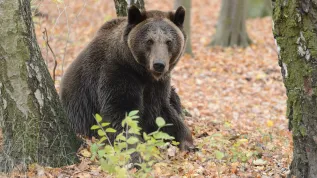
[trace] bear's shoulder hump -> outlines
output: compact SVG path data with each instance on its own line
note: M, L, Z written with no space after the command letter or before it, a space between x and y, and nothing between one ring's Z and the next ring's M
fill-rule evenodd
M100 29L99 28L99 32L106 31L110 30L117 27L121 24L126 21L126 18L118 18L111 20L102 25Z

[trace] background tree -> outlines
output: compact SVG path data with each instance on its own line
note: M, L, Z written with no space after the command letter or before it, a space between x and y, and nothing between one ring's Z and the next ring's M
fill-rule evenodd
M247 16L251 18L263 17L267 16L271 16L272 14L272 4L271 0L248 0L248 12Z
M292 131L294 144L293 151L293 159L290 167L291 171L289 177L295 176L299 178L313 178L317 177L317 90L317 34L317 22L316 18L317 10L317 6L311 1L294 0L290 1L278 0L273 0L273 7L274 35L277 42L279 55L279 62L288 96L287 105L287 116L289 120L289 126Z
M123 16L127 16L127 12L128 6L132 5L132 4L136 5L139 9L144 10L145 10L144 5L144 0L114 0L116 11L118 17Z
M186 13L184 25L184 29L187 34L187 41L186 46L185 53L191 54L192 55L193 54L192 50L191 33L191 4L191 0L175 0L175 4L174 6L176 10L179 6L184 6L186 10Z
M0 2L0 125L2 132L4 141L0 156L0 171L9 171L16 166L25 169L28 163L36 163L55 167L73 163L77 160L76 153L80 143L70 128L66 119L52 80L44 62L38 46L34 30L34 26L31 18L30 1L8 0Z
M245 23L247 12L247 0L222 0L221 10L220 13L217 26L216 33L213 37L213 39L211 45L221 46L225 47L232 46L239 46L244 47L248 46L251 42L251 41L248 36Z

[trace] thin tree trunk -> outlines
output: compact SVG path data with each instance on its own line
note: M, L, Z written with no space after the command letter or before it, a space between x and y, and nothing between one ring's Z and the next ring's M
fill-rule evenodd
M135 5L140 9L144 11L145 10L144 5L144 0L114 0L117 16L120 17L127 16L127 10L129 6L133 4L134 5Z
M250 18L255 18L260 17L271 16L272 14L272 5L271 0L248 0L248 15L246 15Z
M193 55L192 49L191 34L191 5L192 1L190 0L175 0L175 4L174 6L176 10L179 6L184 6L186 10L186 15L184 25L184 29L187 35L187 40L186 44L185 53Z
M56 167L73 163L77 161L76 153L80 143L70 128L61 105L51 77L45 65L37 43L32 20L29 0L2 0L0 3L0 125L3 136L3 147L0 154L0 171L7 172L16 167L26 169L28 164L35 163Z
M273 7L274 36L278 45L279 61L288 97L287 104L287 116L289 120L289 126L292 131L294 144L293 151L293 159L290 167L291 171L289 177L306 178L317 178L317 50L317 6L314 1L292 0L287 1L283 0L273 0Z
M244 47L248 46L251 42L251 41L248 36L245 23L247 8L247 0L222 0L222 3L221 10L217 26L216 33L213 38L211 45L227 47L232 46L239 46Z

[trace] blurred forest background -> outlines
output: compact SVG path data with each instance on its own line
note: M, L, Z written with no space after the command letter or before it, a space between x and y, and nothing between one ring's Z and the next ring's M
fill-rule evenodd
M153 174L158 176L217 177L283 177L288 173L288 169L292 156L292 139L291 134L288 130L288 121L285 117L286 109L286 96L278 63L276 47L272 33L272 19L267 5L257 5L256 3L264 4L271 1L236 0L233 6L226 0L193 0L186 16L190 13L191 17L189 24L191 40L187 47L191 47L175 68L172 79L175 87L181 98L183 105L187 112L186 122L192 130L196 144L201 151L194 153L178 153L169 155L169 159L154 165ZM55 79L55 85L58 91L61 77L68 66L88 43L102 24L116 17L116 10L113 0L32 0L32 6L37 37L44 58L51 74ZM43 169L46 176L71 175L81 177L101 177L105 175L86 158L84 153L90 150L82 149L81 164L56 169L35 167L28 174L33 176ZM145 10L157 10L168 11L185 2L170 0L145 0ZM242 32L231 38L225 30L231 24L224 18L224 14L234 17L233 22L233 27ZM240 39L238 44L243 47L228 47L235 38ZM222 3L228 5L226 9L221 10Z

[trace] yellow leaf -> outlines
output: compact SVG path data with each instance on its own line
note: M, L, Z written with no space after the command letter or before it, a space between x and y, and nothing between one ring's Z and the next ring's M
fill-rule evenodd
M90 158L91 157L91 153L86 149L84 149L80 151L80 154L87 158Z
M53 0L53 2L61 4L59 3L63 3L63 0Z
M267 75L264 73L260 73L256 75L256 80L265 79Z
M231 123L227 121L224 123L224 127L229 128L231 127Z
M275 124L274 123L272 120L268 120L267 122L267 126L270 127L271 127Z
M248 139L239 139L238 142L243 143L249 142L248 141Z

